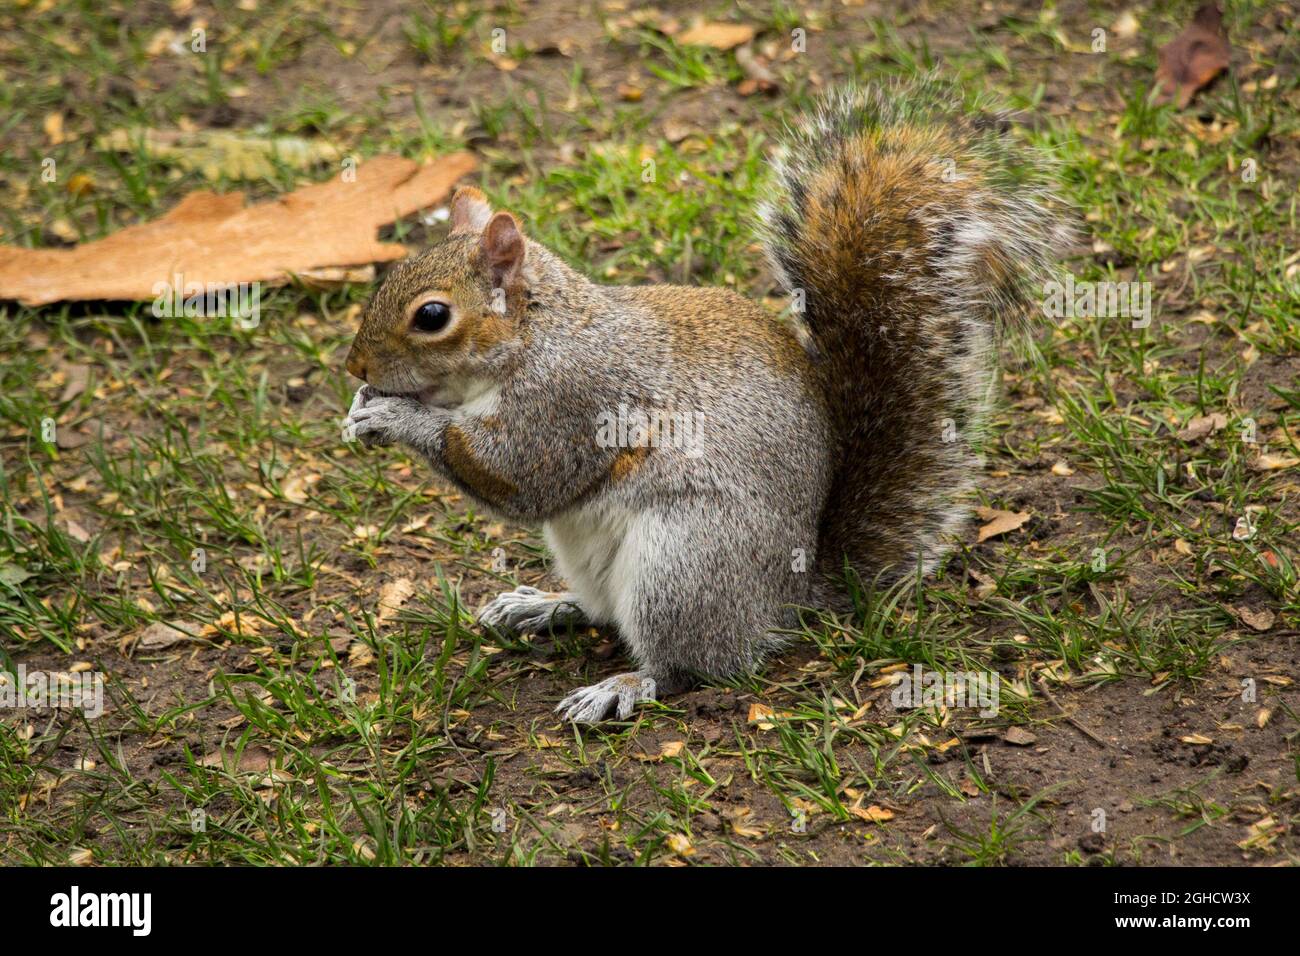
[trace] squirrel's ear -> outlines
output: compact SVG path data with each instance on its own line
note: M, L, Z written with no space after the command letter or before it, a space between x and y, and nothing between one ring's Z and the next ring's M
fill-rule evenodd
M484 194L476 187L462 187L456 190L451 202L451 234L472 233L482 233L487 225L492 215L492 210Z
M526 247L521 229L513 215L507 212L498 212L488 221L481 240L484 256L491 273L494 286L509 289L517 285L521 277Z

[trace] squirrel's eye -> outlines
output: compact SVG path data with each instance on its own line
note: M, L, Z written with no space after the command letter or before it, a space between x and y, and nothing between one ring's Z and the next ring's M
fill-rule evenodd
M419 306L413 315L412 324L414 328L420 331L433 333L441 331L449 324L451 317L451 311L448 305L442 302L434 301L428 301Z

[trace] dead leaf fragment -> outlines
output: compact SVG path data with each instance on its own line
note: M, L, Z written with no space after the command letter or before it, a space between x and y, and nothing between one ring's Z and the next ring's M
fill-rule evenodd
M872 805L865 808L857 807L848 807L849 812L856 817L872 823L882 823L893 819L895 816L894 812L876 805Z
M1260 455L1252 461L1250 467L1257 471L1268 471L1288 469L1300 464L1300 458L1286 455L1274 455L1266 453Z
M375 658L373 649L362 641L357 641L350 644L348 648L348 663L351 668L362 668L373 665Z
M1134 13L1130 10L1122 13L1111 26L1111 30L1121 39L1131 39L1136 36L1140 28L1140 22Z
M1032 517L1030 512L1012 512L979 506L976 510L977 516L986 523L979 528L977 543L981 543L991 538L1004 534L1022 527Z
M1196 440L1217 432L1226 427L1228 423L1228 418L1225 414L1216 412L1211 414L1192 418L1184 428L1177 432L1177 437L1185 441Z
M1173 98L1179 108L1185 108L1194 96L1230 65L1230 48L1222 20L1222 13L1214 2L1204 4L1196 11L1192 23L1159 51L1156 81L1160 91L1159 98L1162 103Z
M1201 734L1192 734L1181 737L1180 741L1186 744L1198 746L1212 745L1214 743L1213 739Z
M669 848L673 853L681 857L688 857L695 854L696 851L690 841L684 834L677 833L669 836L666 841Z
M409 578L402 577L386 583L381 588L378 603L377 623L382 624L392 619L406 602L416 593L415 583Z
M89 382L89 366L81 364L73 364L65 367L66 379L63 390L60 395L59 402L64 403L71 401L85 392Z
M67 141L64 132L64 122L63 115L58 112L53 112L46 115L43 122L43 130L50 145L59 145Z
M71 300L157 300L159 286L170 287L179 278L185 287L216 288L251 282L282 283L310 269L391 261L407 255L406 247L377 240L380 227L445 199L454 183L474 168L477 162L467 153L454 153L426 166L396 155L379 156L358 165L351 182L338 177L247 207L243 193L192 192L160 219L124 228L108 237L67 249L32 249L0 245L0 299L14 299L31 306Z
M1276 621L1276 615L1272 610L1265 608L1255 610L1244 607L1237 607L1236 612L1237 616L1248 626L1255 631L1262 632L1268 631Z
M755 27L740 24L700 21L676 37L678 43L685 45L707 46L720 50L730 50L752 40L756 33Z
M1018 726L1011 726L1004 733L1003 738L1006 742L1016 746L1028 746L1036 743L1038 738L1033 733Z
M766 705L759 703L752 703L748 711L747 720L748 723L758 725L759 729L768 730L772 729L775 725L769 720L774 716L774 712L772 708Z
M200 766L225 770L229 772L264 774L271 768L272 753L263 746L246 746L238 755L237 761L235 751L231 748L223 747L213 751L203 757L200 762Z
M138 649L155 651L165 649L183 641L195 640L195 636L173 625L159 621L151 624L141 633L137 645Z

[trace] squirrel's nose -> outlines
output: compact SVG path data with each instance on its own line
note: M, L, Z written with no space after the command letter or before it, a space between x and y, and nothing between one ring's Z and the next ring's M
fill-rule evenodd
M363 381L368 381L367 374L366 363L357 353L353 348L349 353L346 363L346 367L349 373Z

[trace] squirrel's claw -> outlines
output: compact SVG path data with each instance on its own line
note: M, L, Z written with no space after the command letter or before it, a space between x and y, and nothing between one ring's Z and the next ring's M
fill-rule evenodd
M477 621L482 626L524 634L545 634L552 625L578 624L585 618L573 594L545 592L535 588L521 585L513 591L502 593L488 603L478 612Z
M350 411L344 422L344 427L350 435L367 447L390 445L402 440L408 433L412 419L418 419L425 414L425 409L420 403L408 397L378 394L368 386L362 386L355 395Z
M561 701L555 710L566 719L578 723L596 723L604 720L612 709L617 720L628 720L638 702L646 700L652 701L656 699L656 684L653 678L643 672L632 672L614 676L596 684L576 690Z

